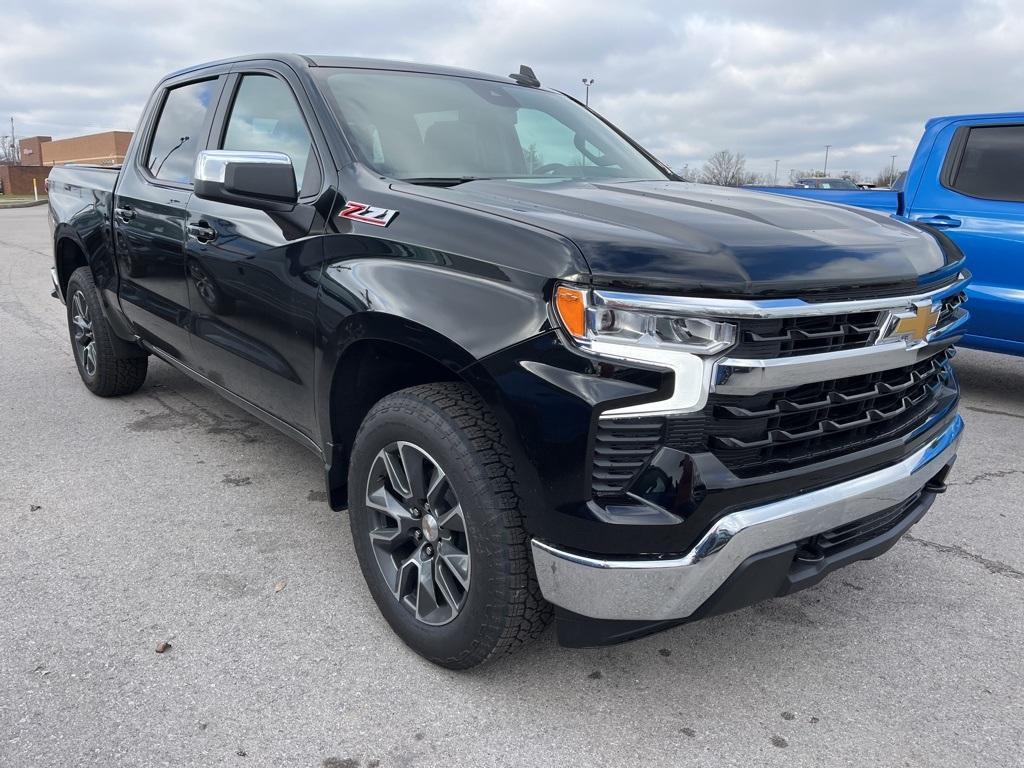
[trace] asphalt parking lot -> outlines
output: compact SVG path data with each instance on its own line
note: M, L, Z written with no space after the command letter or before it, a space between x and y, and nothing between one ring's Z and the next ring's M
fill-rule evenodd
M521 653L477 672L455 673L433 667L403 647L380 618L359 574L344 513L331 512L324 499L321 469L315 456L160 362L153 361L145 388L121 400L101 400L82 388L71 355L62 306L49 297L49 250L45 207L0 211L0 766L429 766L871 766L1020 765L1024 739L1024 457L1024 360L963 350L957 358L967 431L949 491L903 541L879 560L854 565L808 591L621 646L585 651L558 649L552 631Z

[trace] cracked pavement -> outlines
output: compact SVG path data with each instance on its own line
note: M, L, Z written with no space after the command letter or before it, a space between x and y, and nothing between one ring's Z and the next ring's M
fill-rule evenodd
M0 211L0 722L0 766L383 766L852 766L1019 765L1024 742L1024 520L1024 360L964 350L955 360L964 388L966 434L948 491L903 541L881 558L844 569L811 590L609 649L560 650L551 632L517 655L468 675L436 669L406 650L385 626L365 589L351 546L346 516L326 507L321 468L311 453L156 360L141 392L119 400L95 399L81 385L72 359L61 305L48 297L50 255L43 207Z

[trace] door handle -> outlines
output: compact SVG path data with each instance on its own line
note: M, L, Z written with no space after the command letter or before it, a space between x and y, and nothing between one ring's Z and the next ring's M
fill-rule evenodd
M961 226L962 223L960 219L955 218L945 215L922 216L914 220L917 222L940 228L953 228Z
M197 224L189 224L187 227L187 232L189 236L201 243L205 243L210 242L216 238L217 234L215 230L204 222Z
M135 217L136 213L131 207L117 207L114 211L116 217L123 223L127 223Z

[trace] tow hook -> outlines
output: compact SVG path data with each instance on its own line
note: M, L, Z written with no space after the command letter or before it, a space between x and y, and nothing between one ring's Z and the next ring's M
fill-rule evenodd
M948 487L945 481L952 467L948 465L941 470L925 485L924 490L927 492L938 494L944 493Z
M817 544L813 540L809 540L801 546L795 555L794 559L806 563L814 563L821 562L825 556L823 552Z

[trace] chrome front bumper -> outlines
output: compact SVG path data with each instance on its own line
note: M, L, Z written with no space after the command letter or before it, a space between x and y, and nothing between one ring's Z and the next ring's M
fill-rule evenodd
M718 520L693 549L684 556L671 559L626 560L596 558L559 549L534 539L532 545L537 577L546 600L575 613L594 619L656 621L686 618L703 605L747 558L768 550L805 539L897 505L917 493L954 458L964 424L959 415L947 429L902 462L854 479L777 502L732 513Z

